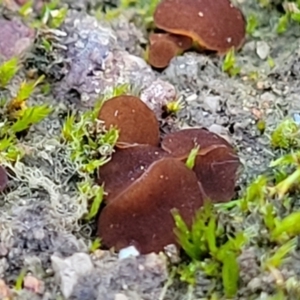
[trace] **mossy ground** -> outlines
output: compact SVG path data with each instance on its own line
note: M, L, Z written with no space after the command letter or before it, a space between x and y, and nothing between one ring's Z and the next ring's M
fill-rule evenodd
M235 299L299 299L300 274L299 247L297 224L297 216L287 222L287 229L274 237L274 230L280 231L280 220L299 210L299 194L296 189L291 195L284 192L283 196L269 189L276 180L280 181L297 169L297 160L293 161L290 169L277 168L276 172L269 166L272 161L291 151L272 148L271 134L281 121L288 116L296 119L300 111L299 97L300 59L299 24L293 22L282 35L275 31L281 14L274 7L262 9L255 0L238 3L247 17L257 20L257 27L252 28L242 51L236 54L236 65L241 68L239 74L233 77L222 71L223 60L211 55L189 52L173 60L168 68L157 76L172 83L176 88L185 106L178 114L177 122L181 127L204 126L213 129L232 141L239 153L243 166L238 184L236 199L248 196L232 208L224 207L217 208L218 223L224 231L218 239L218 243L226 243L223 239L227 235L234 237L238 233L244 233L247 239L240 251L235 252L239 263L239 286ZM53 108L52 113L42 121L30 128L26 135L20 137L18 144L26 155L16 163L5 162L10 177L8 189L0 196L0 275L10 287L15 287L21 270L26 270L45 283L45 287L41 294L29 292L25 289L16 289L16 299L62 299L59 285L55 279L49 258L55 253L65 257L77 252L88 251L95 238L95 225L93 219L86 222L85 217L90 209L90 194L78 190L78 182L88 182L90 176L85 176L77 163L71 160L69 144L64 141L61 132L69 114L81 115L86 110L79 104L76 95L67 99L57 98L51 88L61 80L61 64L55 54L40 48L41 39L37 38L34 48L27 58L25 65L17 74L0 97L8 98L15 94L21 82L36 70L45 72L47 76L42 85L38 86L27 102L28 107L47 103ZM196 268L193 264L183 270L182 281L177 274L165 283L164 299L224 299L224 283L220 275L208 268L215 258L207 249L206 265ZM101 16L99 9L103 3L79 1L76 5L65 0L68 5L85 10L92 15ZM262 60L257 54L259 47L263 47L260 41L269 45L268 58ZM152 290L144 292L140 299L154 299ZM253 180L260 180L255 187L246 194L247 188ZM196 280L191 286L185 282L191 280L190 272L196 274ZM123 11L121 5L117 4L128 19L133 17L132 11ZM74 295L73 299L98 299L88 297L88 293L83 296ZM141 55L142 46L138 45L131 51ZM146 27L141 27L137 32L146 38ZM106 269L106 276L123 276ZM138 25L144 24L139 17L134 17ZM267 175L266 184L258 175ZM118 28L118 19L114 19L114 28ZM136 42L137 38L133 35L129 37ZM110 18L116 16L110 11ZM287 251L279 247L285 245ZM214 266L217 271L221 266ZM149 284L142 281L141 285Z

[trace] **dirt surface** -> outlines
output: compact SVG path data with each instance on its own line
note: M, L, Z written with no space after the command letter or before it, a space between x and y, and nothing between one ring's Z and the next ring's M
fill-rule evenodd
M3 280L0 284L0 299L40 299L121 300L148 299L154 300L209 299L213 291L222 291L221 283L199 271L197 275L197 282L192 292L186 283L182 282L176 277L171 279L171 272L165 256L155 254L119 259L117 255L104 250L98 250L91 254L88 249L95 238L95 222L85 222L81 219L88 209L88 200L79 194L76 184L81 176L75 164L70 161L67 147L61 140L61 130L67 115L71 112L80 114L91 107L99 96L110 93L115 85L129 83L134 91L160 116L160 107L177 97L185 104L172 125L177 128L206 127L227 139L236 147L243 165L237 185L236 199L243 193L245 186L260 174L267 172L271 160L279 156L281 152L271 149L269 136L279 122L287 116L297 118L300 112L299 92L300 66L300 37L299 25L290 26L284 34L278 35L275 30L279 15L276 9L261 9L255 0L243 1L237 3L247 17L254 13L260 24L254 36L248 36L244 47L236 56L241 72L237 77L231 77L222 71L222 59L216 55L191 51L173 59L168 67L162 72L154 71L143 59L143 50L147 41L146 29L133 23L134 11L128 11L109 22L100 17L98 12L104 1L60 1L67 5L68 13L65 22L56 30L42 29L33 40L32 33L21 26L9 32L5 31L7 19L22 20L16 11L16 4L9 0L1 3L0 36L11 40L6 46L0 40L0 49L3 61L13 53L24 56L24 65L9 85L8 90L0 91L0 99L14 96L19 85L32 72L46 75L46 81L50 86L49 92L45 94L39 86L28 101L28 105L48 103L55 109L45 120L31 127L26 136L20 138L19 143L26 153L23 159L14 164L3 162L9 173L9 186L0 196L0 275ZM256 233L239 258L241 283L236 299L266 299L276 291L276 280L271 273L262 271L260 267L260 260L269 250L270 246L264 246L264 228L261 218L255 212L243 217L233 210L220 216L224 225L237 230L248 230ZM282 279L299 279L299 249L281 269ZM53 49L48 53L40 44L45 35L53 41ZM27 272L21 288L16 290L16 281L23 269ZM266 121L266 129L263 134L256 128L259 120ZM267 59L270 55L276 65L271 68ZM298 299L291 292L285 299ZM258 77L252 80L249 75L256 72ZM112 2L106 2L107 7L114 6ZM5 293L13 295L6 298Z

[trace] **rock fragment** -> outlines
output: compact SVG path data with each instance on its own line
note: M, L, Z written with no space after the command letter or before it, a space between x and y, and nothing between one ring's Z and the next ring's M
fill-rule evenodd
M78 279L82 276L88 276L88 274L92 272L94 268L93 264L89 255L85 253L76 253L71 256L64 259L55 255L51 255L52 267L56 274L57 278L60 282L61 290L65 298L69 298L71 295L75 286L76 286Z
M20 57L26 53L32 46L34 42L35 34L35 30L31 29L18 20L8 20L0 17L0 59L8 60L14 57Z

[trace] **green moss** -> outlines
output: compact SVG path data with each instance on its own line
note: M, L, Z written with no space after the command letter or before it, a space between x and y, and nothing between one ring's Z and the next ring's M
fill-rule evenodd
M13 58L11 59L6 61L0 65L0 86L1 88L5 88L9 82L10 82L17 72L19 68L18 65L18 60L17 58Z
M194 147L190 152L188 157L186 161L186 165L189 169L193 169L194 167L196 158L200 148L199 144L198 146Z
M101 240L100 238L96 238L91 244L89 248L89 252L93 253L94 252L101 247Z
M212 204L206 203L196 214L191 228L188 227L175 209L173 213L176 226L175 233L180 244L184 251L190 258L193 261L180 269L181 279L186 281L191 284L195 284L195 274L197 269L203 270L206 275L218 278L222 281L224 290L224 295L228 298L234 297L238 290L239 268L237 258L241 250L247 239L245 233L238 233L233 237L228 236L225 230L218 221L217 213Z
M116 8L108 9L104 14L101 7L96 13L96 17L99 19L105 19L106 21L110 21L117 18L123 13L131 9L135 12L137 18L141 20L143 24L142 24L145 28L150 29L154 28L153 15L155 11L157 5L159 4L160 0L154 0L150 1L146 0L121 0L120 5Z
M40 122L52 112L52 108L45 104L28 107L27 105L27 101L44 78L42 76L36 80L27 82L27 81L22 82L18 89L17 94L14 98L10 99L5 98L1 101L0 112L3 121L0 128L0 146L1 152L0 157L2 161L7 161L14 162L22 158L24 152L20 146L18 146L18 141L17 134L23 133L31 127L31 126ZM2 65L2 74L4 75L3 88L7 85L16 73L18 69L17 66L17 60L11 60L8 64Z
M247 19L246 32L251 35L255 32L258 26L258 21L257 17L253 14L252 14L248 16Z
M229 74L231 76L235 76L239 74L241 69L240 67L236 65L235 49L233 48L231 48L226 54L226 55L223 62L222 68L223 72L225 72Z
M288 118L280 123L274 131L271 136L271 143L272 147L276 148L287 149L294 148L300 145L300 134L299 127L292 119Z

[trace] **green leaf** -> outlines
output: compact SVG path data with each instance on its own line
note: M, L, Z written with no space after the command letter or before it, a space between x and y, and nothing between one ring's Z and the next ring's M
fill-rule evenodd
M293 152L282 156L274 161L273 160L270 164L270 167L285 166L294 165L298 165L300 158L300 151L296 151L298 152Z
M268 56L267 60L268 64L272 70L275 66L275 63L272 57L270 56Z
M27 271L26 268L25 268L21 269L21 270L16 280L15 286L14 289L18 291L22 290L22 287L25 276Z
M264 266L267 268L273 267L274 268L279 268L282 263L285 257L292 251L296 249L297 245L297 238L295 238L288 241L277 249L275 253L269 258L265 261Z
M33 0L30 0L25 3L25 4L21 6L19 10L19 14L23 17L25 17L32 13L33 9L32 10L33 4Z
M25 151L21 148L15 145L12 145L7 148L7 149L3 154L8 161L15 162L20 159L25 155Z
M271 144L273 148L289 149L300 145L300 132L299 127L296 122L292 119L291 118L287 118L280 123L271 135Z
M178 267L178 272L180 276L180 280L184 282L186 282L191 285L194 285L196 282L196 273L198 269L199 271L199 262L196 262L194 261L188 264L183 264Z
M13 58L3 63L0 67L0 86L4 89L7 85L15 75L17 73L18 69L18 60L17 58Z
M291 19L296 22L300 23L300 13L298 12L296 13L292 13L291 15Z
M83 171L84 171L88 173L92 173L98 168L102 166L108 162L110 161L110 157L106 158L105 156L104 158L98 159L93 160L89 162L83 167Z
M236 66L236 63L235 50L233 46L227 53L223 62L222 68L223 72L227 72L229 75L234 76L238 74L240 72L241 68Z
M101 247L101 240L100 238L96 238L92 243L89 249L89 252L93 253L94 252Z
M201 268L207 276L211 277L215 277L219 278L220 276L220 268L221 266L219 262L215 260L209 259L207 259L203 262L201 262Z
M42 44L47 52L53 51L52 50L53 48L51 42L46 39L47 38L42 38L41 43L42 41Z
M26 108L23 112L22 116L11 126L11 130L15 133L20 132L28 128L32 125L37 123L41 121L47 116L48 116L52 109L46 105L40 105L42 106L37 106Z
M258 26L258 22L257 17L253 14L249 15L249 16L247 20L246 32L251 35L251 33L252 35Z
M282 199L288 192L293 186L300 183L300 167L298 167L293 173L283 180L276 185L275 187L269 188L271 197L277 193L279 199Z
M263 207L262 211L264 219L264 222L267 228L271 231L275 228L275 215L276 215L274 207L271 203L268 203L267 205Z
M73 115L68 115L65 122L64 123L62 130L62 136L65 140L70 142L74 140L74 134L75 120L75 116Z
M239 267L235 253L231 251L228 251L226 257L227 258L223 260L222 271L222 278L224 290L225 294L227 298L233 298L236 294L238 290L239 272Z
M30 97L30 96L33 92L36 86L44 80L45 76L43 75L42 74L36 81L28 82L23 82L20 87L16 97L16 101L20 102L24 101Z
M101 186L93 186L92 189L93 189L92 193L94 196L94 198L88 214L85 219L89 221L90 220L96 216L99 210L101 204L103 200L104 193L104 189L103 185Z
M265 200L266 186L267 182L267 178L265 176L259 175L256 180L248 186L246 190L246 194L243 198L240 205L241 205L242 210L246 211L247 210L248 210L251 203L256 203L262 205L264 204Z
M272 233L271 236L272 239L276 239L281 236L280 235L284 234L288 234L291 237L293 237L300 234L300 212L293 212L282 220L278 222L278 223Z
M189 229L177 210L174 208L171 212L173 216L175 223L176 229L175 227L174 232L180 244L189 257L190 257L195 260L199 258L199 249L193 244L190 230Z
M290 16L287 12L286 14L281 17L280 17L279 21L277 25L276 31L279 35L280 34L284 33L287 29L289 22Z
M206 239L208 243L208 247L211 254L215 254L216 253L218 249L216 245L216 220L215 216L212 216L209 221L206 229L205 232Z
M111 146L114 146L116 144L119 137L119 130L113 127L106 132L102 135L101 136L99 142L102 144L107 144Z
M0 141L0 152L3 152L13 144L13 137L9 136L7 136L3 138Z
M189 169L193 169L194 167L196 158L199 151L200 147L198 144L197 146L193 148L190 152L185 164L186 164L186 165Z
M53 28L58 28L64 21L66 17L66 15L68 11L68 9L64 7L64 8L59 9L50 11L51 18L49 24L50 27Z

